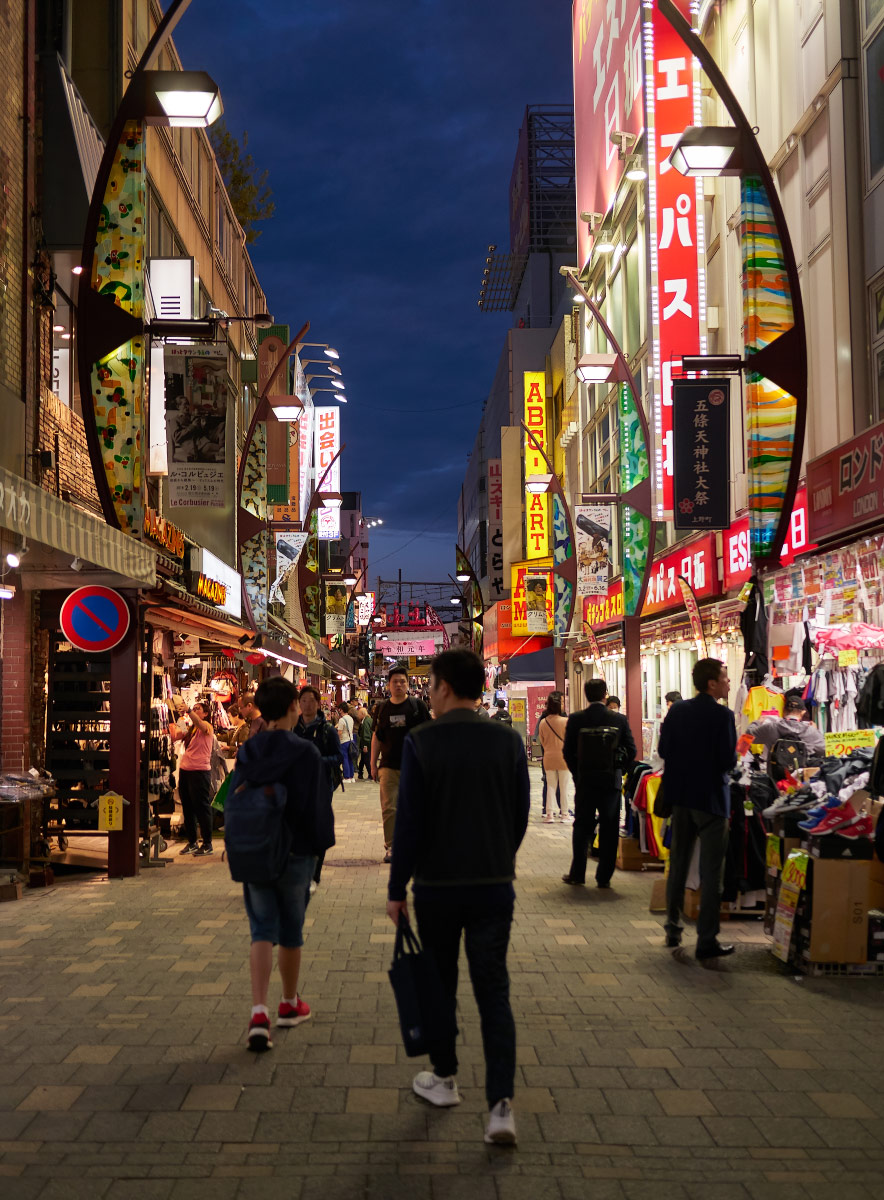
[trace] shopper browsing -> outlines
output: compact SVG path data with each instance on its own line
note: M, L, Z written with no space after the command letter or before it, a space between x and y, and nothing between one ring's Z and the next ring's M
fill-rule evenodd
M207 856L213 854L212 829L212 800L211 767L214 731L208 719L209 714L206 704L197 703L190 709L184 704L177 723L171 726L172 741L184 741L184 751L178 763L178 790L182 808L184 828L187 841L179 855ZM190 718L189 728L182 725L184 715ZM197 829L203 842L197 842Z
M243 694L240 703L240 713L247 725L246 738L249 738L266 729L267 725L256 703L256 694L253 690Z

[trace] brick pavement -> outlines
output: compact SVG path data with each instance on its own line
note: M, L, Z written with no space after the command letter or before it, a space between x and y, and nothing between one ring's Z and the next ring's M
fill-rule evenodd
M730 924L740 951L722 970L706 970L663 949L659 922L647 912L651 877L619 872L612 892L568 889L558 881L568 865L568 828L541 825L536 805L521 857L510 972L519 1039L517 1107L519 1146L513 1151L483 1145L482 1062L475 1005L462 989L461 1108L429 1110L410 1091L411 1076L424 1063L407 1060L399 1044L386 972L394 935L384 915L385 879L375 786L356 783L336 800L338 838L310 913L302 988L316 1015L302 1027L276 1033L273 1052L253 1057L242 1048L249 1009L246 925L238 890L220 859L178 862L128 881L81 878L0 906L0 1192L4 1200L64 1198L370 1200L642 1200L780 1200L784 1193L848 1200L884 1196L884 1094L879 1082L883 985L869 979L794 981L773 963L758 922Z

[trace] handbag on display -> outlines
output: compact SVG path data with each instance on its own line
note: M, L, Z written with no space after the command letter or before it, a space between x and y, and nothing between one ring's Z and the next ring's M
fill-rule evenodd
M397 1007L401 1032L406 1053L410 1058L424 1054L433 1043L455 1036L457 1031L453 1011L446 1014L440 976L434 957L422 948L405 915L400 913L397 929L392 964L388 972Z

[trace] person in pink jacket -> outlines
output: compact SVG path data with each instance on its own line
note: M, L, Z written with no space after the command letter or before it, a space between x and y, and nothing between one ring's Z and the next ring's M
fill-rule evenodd
M560 693L553 693L548 697L546 713L539 722L539 738L542 750L542 759L547 785L547 811L543 822L554 822L553 801L558 791L561 821L568 821L571 804L571 776L563 756L564 735L567 719L562 710L562 698Z

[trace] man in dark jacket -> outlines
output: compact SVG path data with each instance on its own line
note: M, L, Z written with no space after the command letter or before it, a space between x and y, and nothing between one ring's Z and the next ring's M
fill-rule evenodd
M406 886L411 877L420 938L437 961L454 1032L459 946L463 933L471 980L480 1015L486 1066L486 1095L489 1111L485 1142L515 1144L515 1126L511 1108L515 1082L515 1026L510 1004L506 958L514 904L515 856L527 827L530 791L526 756L521 739L509 726L479 717L474 708L484 686L484 664L471 650L448 650L437 656L431 667L429 699L436 719L412 731L404 741L398 812L395 828L387 910L394 924L407 915ZM433 1070L418 1073L413 1082L414 1093L439 1107L460 1103L455 1076L458 1067L453 1034L429 1050Z
M312 742L319 752L323 763L322 782L323 795L330 808L334 791L343 777L343 751L336 729L324 717L321 707L321 695L318 690L310 685L304 685L298 694L299 716L293 732L300 737ZM311 888L311 894L320 881L324 857L323 852L318 855Z
M256 702L268 727L246 741L238 753L230 790L246 785L285 784L287 791L285 818L294 839L284 874L270 884L243 883L244 899L251 932L250 968L253 1004L248 1034L248 1048L256 1052L272 1048L267 1000L272 966L273 945L279 945L278 965L282 981L282 998L278 1010L277 1025L285 1027L300 1024L311 1016L310 1006L298 996L304 916L317 856L334 844L334 823L329 794L318 749L291 732L298 717L298 694L293 684L278 675L263 682L256 691Z
M662 725L658 750L665 763L664 784L667 798L672 806L672 839L667 887L666 945L674 948L680 944L683 932L682 913L686 880L695 841L699 837L701 898L697 927L696 957L703 961L733 954L734 946L719 944L720 902L729 828L730 788L728 774L736 762L736 730L733 712L718 702L727 698L730 684L726 666L719 659L700 659L693 667L692 678L697 694L692 700L674 703Z
M506 708L506 701L499 698L496 702L496 710L490 719L501 722L511 726L513 721L511 715Z
M609 889L615 866L618 846L623 772L629 770L636 757L636 748L628 720L624 715L606 707L607 687L604 679L591 679L583 686L588 708L569 716L565 731L563 755L575 782L575 818L572 833L572 861L569 873L562 878L566 884L584 886L588 852L598 824L599 850L596 880L598 888ZM582 736L585 730L605 729L617 730L617 736L590 735ZM612 746L610 763L599 760L599 750L604 754L606 745ZM599 745L589 745L589 737Z

